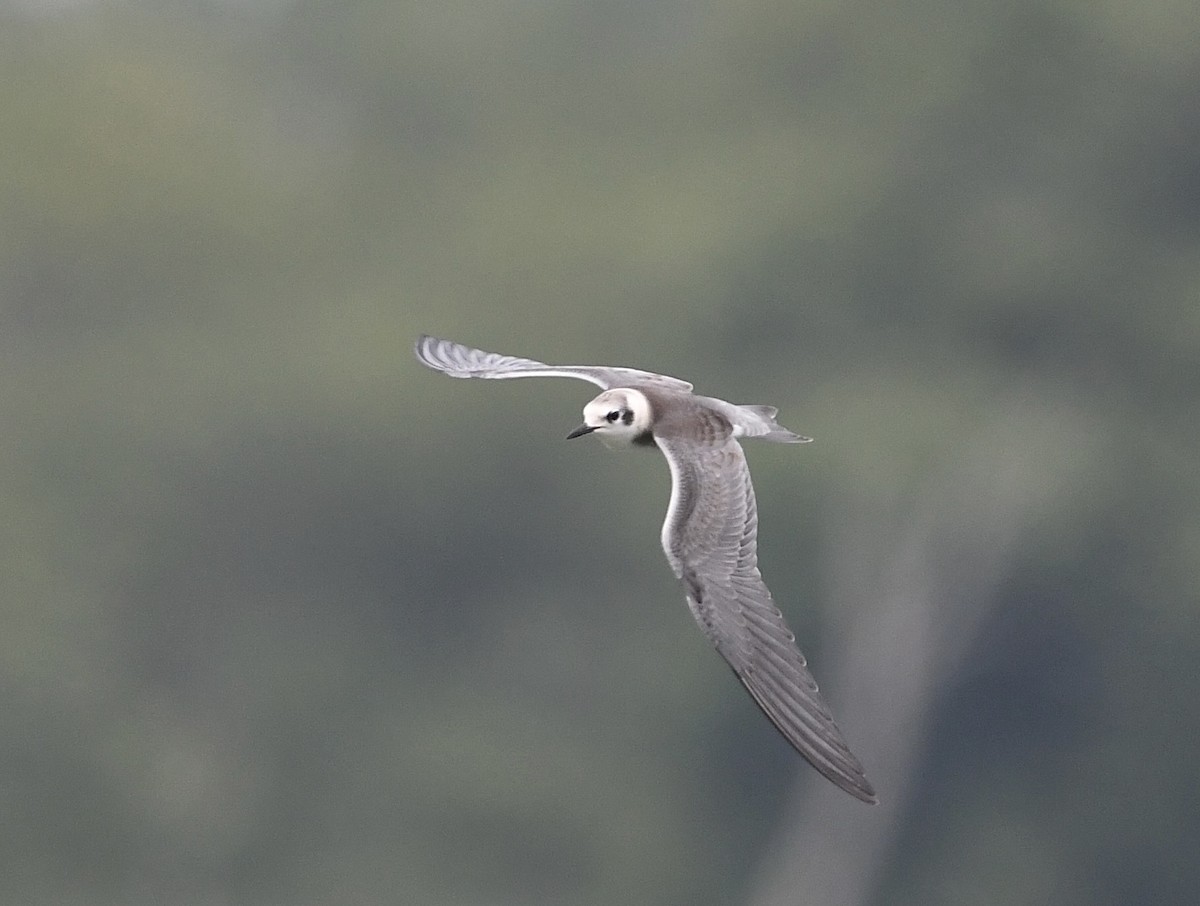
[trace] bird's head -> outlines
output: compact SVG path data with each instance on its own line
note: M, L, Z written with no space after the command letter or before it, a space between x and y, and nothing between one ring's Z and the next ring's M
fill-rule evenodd
M568 435L568 439L594 433L608 446L619 446L631 443L651 430L652 412L649 401L644 394L637 390L625 388L604 391L583 408L583 423Z

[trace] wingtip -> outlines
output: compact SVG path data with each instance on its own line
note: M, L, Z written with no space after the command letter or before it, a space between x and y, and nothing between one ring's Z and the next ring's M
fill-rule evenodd
M423 364L430 368L445 373L449 373L445 366L445 349L446 341L428 334L421 333L414 344L413 349L416 358Z
M870 805L879 805L879 798L873 785L860 770L851 769L829 770L828 766L822 765L805 756L826 779L830 780L836 786L856 799Z
M879 799L874 787L862 774L849 775L845 773L829 773L818 767L819 771L838 788L860 801L873 806L879 804Z

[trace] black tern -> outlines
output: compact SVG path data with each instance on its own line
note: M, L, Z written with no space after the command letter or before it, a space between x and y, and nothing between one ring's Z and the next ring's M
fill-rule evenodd
M764 713L790 744L824 776L852 796L871 804L878 801L874 790L836 725L801 652L758 570L756 548L758 520L750 473L738 438L754 438L786 444L810 441L776 423L776 407L738 404L693 394L693 384L675 378L630 368L599 366L555 366L528 359L502 355L423 335L415 344L416 357L428 367L456 378L572 377L597 385L604 391L583 408L583 423L568 435L569 439L592 433L610 446L631 445L657 447L667 460L673 487L660 539L669 564L682 583L692 615Z

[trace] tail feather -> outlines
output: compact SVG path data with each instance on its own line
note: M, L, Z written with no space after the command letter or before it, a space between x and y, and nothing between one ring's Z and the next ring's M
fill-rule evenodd
M734 404L715 398L697 397L704 403L724 416L734 427L735 436L760 439L780 443L810 443L811 438L799 435L778 424L775 419L779 409L772 406L752 404Z
M736 406L746 417L743 424L746 436L752 436L766 441L782 443L806 443L812 441L810 437L799 435L779 425L776 419L779 409L773 406L754 404L740 404Z

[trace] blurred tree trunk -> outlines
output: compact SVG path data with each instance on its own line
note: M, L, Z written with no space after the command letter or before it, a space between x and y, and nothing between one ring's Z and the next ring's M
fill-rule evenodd
M811 903L826 906L856 906L873 902L878 876L896 841L926 739L930 716L943 689L954 682L962 661L970 653L1012 559L1021 532L1068 478L1064 446L1077 439L1069 413L1053 412L1036 403L1016 399L960 446L960 454L933 468L900 519L880 518L879 506L851 505L842 523L833 527L833 611L846 617L842 650L828 649L835 671L822 670L851 745L863 760L881 798L878 807L863 807L805 773L761 866L749 902L754 906L791 906Z

